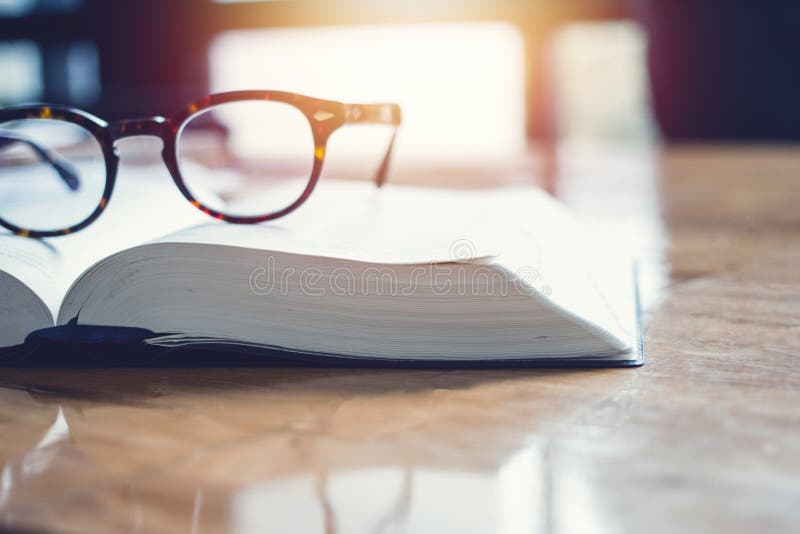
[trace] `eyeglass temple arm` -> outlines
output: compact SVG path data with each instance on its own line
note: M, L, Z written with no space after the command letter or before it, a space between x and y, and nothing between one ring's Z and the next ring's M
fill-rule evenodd
M34 141L18 135L7 132L0 132L0 150L1 150L15 143L20 143L29 146L42 160L51 165L70 190L75 191L79 189L80 185L80 180L77 172L72 165L57 154L41 146Z
M402 116L400 106L396 104L386 103L378 104L345 104L345 123L356 124L378 124L389 125L394 127L388 148L381 163L375 175L374 180L378 187L384 185L388 177L388 172L398 127L399 127L402 121Z

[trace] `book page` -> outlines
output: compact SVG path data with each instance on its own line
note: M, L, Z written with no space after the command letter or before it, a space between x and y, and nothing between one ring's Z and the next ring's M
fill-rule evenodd
M383 264L422 264L488 258L499 253L485 223L493 219L479 193L439 189L428 189L391 185L379 189L369 182L322 180L304 205L285 217L259 225L236 225L213 221L160 238L158 242L187 242L236 246L256 249Z
M595 235L592 229L580 224L564 206L536 188L516 188L508 191L503 200L506 209L498 215L498 225L506 229L497 233L500 252L495 261L519 276L527 283L567 313L596 325L619 339L634 340L636 336L636 308L634 266L629 252L616 245L612 235Z
M291 347L290 339L284 339L296 324L272 333L287 344L252 336L260 329L258 317L249 307L259 301L251 284L253 269L273 252L296 255L285 264L293 268L319 267L331 270L349 261L355 273L372 265L353 266L352 262L396 266L406 274L419 265L457 262L487 264L502 278L453 278L459 289L451 295L461 295L466 283L499 283L520 281L536 290L515 296L518 307L505 311L504 323L523 330L523 337L536 327L533 318L547 316L564 326L564 331L588 333L584 339L604 338L597 346L620 352L633 348L634 336L623 317L635 309L634 298L616 298L632 291L631 262L620 265L621 255L609 248L590 247L569 213L555 199L533 187L464 191L391 186L377 192L370 183L329 181L316 190L306 206L284 218L260 225L240 225L211 221L191 226L106 260L101 267L86 273L58 316L62 322L78 315L86 302L93 300L84 310L87 324L112 324L129 314L142 318L136 326L157 330L168 322L171 332L187 332L194 337L242 339ZM483 322L496 313L504 295L503 288L493 285L501 293L483 291L489 304L482 313L478 300L456 309ZM212 295L179 311L156 298L173 290L190 295ZM310 306L317 313L326 305L332 315L339 316L351 303L335 303L333 297ZM436 292L438 306L445 310L455 302ZM218 309L226 309L227 328L219 329ZM415 295L409 294L386 308L395 311ZM528 319L518 314L524 311L539 310ZM147 285L151 289L134 298L130 297ZM446 322L449 312L435 317ZM121 316L110 318L118 309ZM353 342L363 347L361 338ZM612 279L622 283L608 285Z
M594 324L619 339L633 339L634 310L632 262L625 252L614 248L608 235L594 239L558 201L536 187L518 187L478 190L437 189L390 185L378 190L371 183L322 180L305 205L286 217L258 226L238 226L212 222L162 238L159 242L185 242L237 246L260 250L326 257L387 265L437 263L459 261L495 263L503 267L510 277L520 279L556 305L568 316Z
M55 318L65 294L76 278L91 265L108 255L155 238L168 232L203 222L209 218L190 204L182 195L163 166L122 166L115 187L106 209L95 222L83 230L66 236L38 240L5 234L0 236L0 269L14 276L27 285L42 299ZM51 208L57 210L59 206L55 205Z
M71 282L60 280L62 258L57 249L44 241L17 237L9 234L0 236L0 270L13 276L31 289L44 303L52 317L56 317L62 296Z

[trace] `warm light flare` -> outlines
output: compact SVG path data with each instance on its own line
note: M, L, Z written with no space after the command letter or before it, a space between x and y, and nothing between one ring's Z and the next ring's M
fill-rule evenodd
M506 160L522 153L525 147L524 72L522 39L515 27L502 23L458 23L233 31L222 35L215 43L210 54L212 91L252 88L266 88L293 91L348 102L398 102L403 109L403 126L397 141L397 158L427 161L485 161ZM329 147L331 154L358 156L366 153L381 154L388 139L377 127L359 127L336 133Z

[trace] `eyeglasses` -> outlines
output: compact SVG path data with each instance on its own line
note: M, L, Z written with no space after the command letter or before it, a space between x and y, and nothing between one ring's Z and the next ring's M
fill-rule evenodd
M376 124L392 126L391 140L374 178L378 187L384 184L401 114L398 104L347 104L279 91L238 91L211 95L190 104L170 118L157 116L109 123L80 110L54 106L22 106L0 110L0 225L20 236L49 237L69 234L83 229L97 219L109 203L116 179L119 161L116 143L122 139L138 136L155 136L163 140L162 157L178 189L194 206L216 219L247 225L275 219L292 212L306 201L320 177L329 136L344 124Z

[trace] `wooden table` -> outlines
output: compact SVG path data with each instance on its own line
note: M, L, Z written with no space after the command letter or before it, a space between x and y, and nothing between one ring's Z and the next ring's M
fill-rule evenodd
M799 532L800 520L800 148L678 147L668 149L564 153L555 190L575 211L637 249L644 265L648 363L640 369L571 371L525 370L347 370L270 368L0 369L0 524L7 528L67 532L501 532Z

